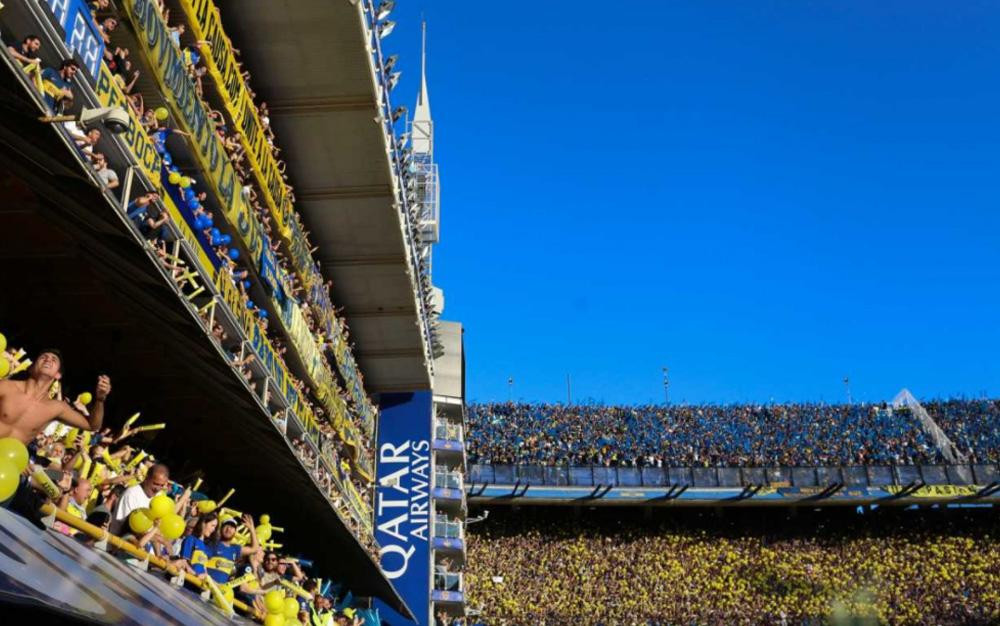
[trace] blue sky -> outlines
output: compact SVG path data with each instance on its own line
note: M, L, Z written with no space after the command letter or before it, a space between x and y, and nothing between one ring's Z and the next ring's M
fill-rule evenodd
M1000 50L1000 4L993 2L729 2L677 1L626 3L439 2L404 0L393 13L398 28L384 43L389 52L399 52L404 74L393 101L413 107L419 72L419 24L421 12L429 21L429 79L443 189L442 243L435 250L435 282L446 290L445 317L465 323L469 399L506 400L511 376L515 399L564 402L569 374L574 398L625 404L663 400L661 366L669 366L673 402L843 400L846 375L855 400L883 400L907 386L919 397L1000 394L1000 87L995 79Z

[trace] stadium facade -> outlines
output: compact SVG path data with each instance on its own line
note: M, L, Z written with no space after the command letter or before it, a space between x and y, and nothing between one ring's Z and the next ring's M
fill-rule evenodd
M112 414L135 408L164 419L155 444L169 457L185 456L213 482L205 494L218 498L231 486L241 507L272 512L287 532L287 549L310 553L323 571L363 601L372 597L390 622L432 623L434 612L464 613L461 578L445 564L464 562L464 360L461 324L440 321L444 296L431 282L431 249L440 238L440 193L425 68L412 121L391 99L400 74L382 44L395 25L388 17L392 2L300 0L270 3L267 12L228 0L116 0L103 4L74 0L28 0L0 8L3 43L15 49L29 34L40 38L37 68L6 53L0 75L0 248L4 260L0 285L10 295L0 303L0 328L19 345L58 344L81 376L108 372L115 382ZM55 601L41 576L32 587L3 568L3 598L90 621L145 623L142 594L98 608L83 600L95 573L114 578L99 558L84 569L62 568L77 596ZM392 521L392 494L406 488L407 536ZM163 620L199 624L202 619L179 603ZM58 67L75 58L80 71L64 80L39 70ZM404 442L408 445L406 481L398 480ZM99 151L112 175L95 166ZM405 576L394 559L406 554Z

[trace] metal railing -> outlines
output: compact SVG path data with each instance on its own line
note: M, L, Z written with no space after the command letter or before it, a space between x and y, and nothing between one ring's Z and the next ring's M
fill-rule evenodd
M796 467L620 467L586 466L495 465L474 464L469 466L467 479L469 483L510 484L593 487L598 485L628 487L656 487L676 485L686 485L697 488L739 488L758 485L775 486L823 487L836 483L857 487L903 485L922 483L928 485L986 485L1000 480L1000 466L992 464L910 465L860 465Z
M434 521L433 534L434 537L450 539L464 539L464 524L460 521L453 521L441 516L437 516Z
M461 473L457 472L440 471L435 471L435 477L434 488L440 488L463 489L463 477Z
M435 438L438 439L456 441L463 441L463 436L461 425L449 422L442 421L438 421L435 426Z
M434 576L434 589L442 591L463 591L464 587L461 573L443 572L437 572Z

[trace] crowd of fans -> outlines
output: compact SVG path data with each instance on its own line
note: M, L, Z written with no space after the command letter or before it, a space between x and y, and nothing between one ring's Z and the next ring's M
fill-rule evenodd
M465 583L468 607L481 612L481 621L491 624L642 624L769 625L886 623L955 625L997 623L1000 617L1000 522L990 513L886 511L832 518L790 518L778 513L760 520L699 518L690 520L672 512L670 522L643 521L639 515L614 511L575 520L562 512L525 510L493 516L482 524L470 527Z
M111 549L112 553L136 567L142 567L141 552L162 559L176 572L185 572L201 581L211 578L230 602L236 597L250 607L251 615L260 619L275 611L273 592L280 592L284 624L377 624L374 612L352 605L353 597L345 587L322 583L320 576L305 573L313 564L299 557L278 552L282 544L274 542L281 529L272 525L269 515L255 517L225 506L233 491L216 503L199 490L202 480L186 485L171 481L169 466L134 444L136 434L165 428L166 424L140 425L138 413L116 431L103 425L104 401L111 389L110 381L102 376L94 393L84 392L73 398L61 385L62 357L56 350L43 350L33 362L25 359L23 350L6 349L0 344L0 402L5 418L0 429L0 463L7 463L17 445L24 453L21 482L15 490L0 496L0 504L38 522L40 508L47 500L69 515L50 527L94 547L102 537L81 530L69 519L78 518L131 544L137 550ZM10 378L11 373L26 373L26 379ZM44 400L35 397L40 391L47 396Z
M975 463L1000 462L1000 400L990 399L981 399L963 400L953 399L932 401L922 404L931 417L943 430L961 454L966 455L969 461Z
M241 293L243 303L281 356L287 351L286 340L277 326L270 323L268 310L251 299L253 259L242 259L225 224L221 223L207 205L208 193L199 189L198 180L183 174L175 163L170 147L172 136L190 137L187 133L170 126L168 112L159 93L140 93L136 88L140 72L133 65L125 37L111 37L124 26L114 4L105 0L90 0L91 14L105 44L104 62L167 168L162 187L180 197L191 216L191 225L214 252L221 266ZM332 280L318 286L320 294L300 279L249 170L238 127L219 109L226 109L218 103L213 107L201 85L207 70L202 56L210 51L210 42L192 39L181 19L173 20L163 1L154 3L170 29L172 42L180 48L189 75L195 82L214 129L239 176L243 191L266 234L266 241L285 278L281 291L298 306L320 352L335 364L334 349L339 340L354 348L346 323L340 317L329 317L319 301L331 302ZM74 81L81 68L73 58L62 61L57 67L43 67L41 38L30 33L22 37L19 44L6 47L9 54L24 68L44 97L51 115L66 113L74 108ZM127 202L126 214L156 252L160 261L178 283L190 282L194 289L193 274L170 244L177 240L170 229L171 215L164 209L159 193L140 193ZM372 412L370 401L362 397L359 407L352 394L344 393L338 384L336 393L348 403L344 418L354 427L350 450L340 445L333 463L361 496L371 497L371 480L358 471L343 472L341 465L356 465L370 469L373 465L373 443L360 415ZM74 120L63 123L82 156L91 163L102 186L116 194L120 188L119 176L102 151L102 131L97 128L83 130ZM203 320L214 337L233 355L233 364L249 382L252 378L252 354L243 354L237 342L229 339L221 326L204 311ZM307 381L292 375L291 382L306 405L324 423L331 421L315 388ZM294 191L288 180L275 138L266 102L260 103L258 112L270 147L294 202ZM297 213L290 212L307 244L309 234ZM364 389L362 372L352 367L353 374ZM244 81L249 81L249 73L241 66Z
M493 403L469 406L466 444L470 463L493 464L579 465L680 467L693 466L781 466L919 464L944 462L943 456L909 408L862 404L701 405L693 406L570 406L554 404ZM995 400L963 401L931 402L926 408L962 452L969 451L971 460L997 461L1000 448L1000 407Z

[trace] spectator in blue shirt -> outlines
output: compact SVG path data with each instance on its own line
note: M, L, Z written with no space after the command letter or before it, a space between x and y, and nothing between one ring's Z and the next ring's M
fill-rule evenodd
M212 556L209 560L207 566L208 574L218 583L222 584L228 582L240 558L261 552L263 549L259 544L253 520L250 515L244 515L242 519L250 534L251 540L251 546L242 546L233 543L237 529L236 519L228 518L223 521L218 532L218 538L212 547Z
M46 102L52 112L62 111L73 101L72 81L80 67L74 59L66 59L60 65L59 69L47 68L41 72Z

